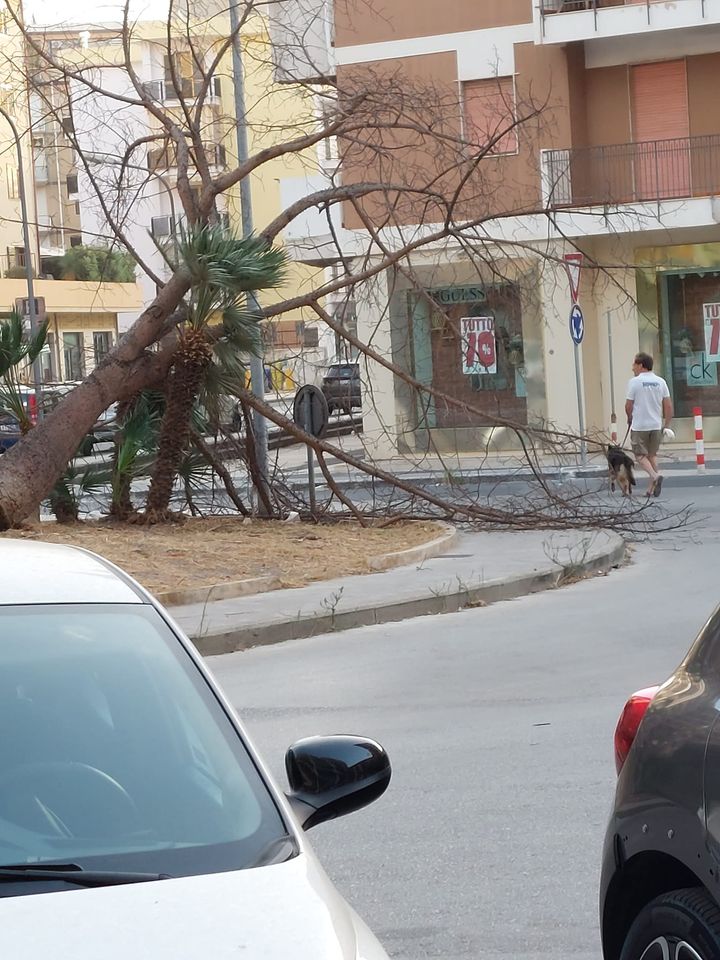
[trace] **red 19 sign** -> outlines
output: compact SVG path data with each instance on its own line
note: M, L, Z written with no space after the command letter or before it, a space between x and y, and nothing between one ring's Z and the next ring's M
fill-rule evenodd
M461 318L462 365L464 374L495 374L497 370L497 362L494 318L490 317Z
M709 303L703 305L704 321L706 362L716 362L720 361L720 303Z

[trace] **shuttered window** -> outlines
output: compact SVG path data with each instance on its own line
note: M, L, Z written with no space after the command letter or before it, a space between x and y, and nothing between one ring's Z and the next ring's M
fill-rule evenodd
M684 59L664 62L644 64L631 67L631 86L633 137L635 142L689 137L689 121L686 64Z
M513 125L515 118L514 86L512 76L489 79L468 81L462 84L465 140L473 147L483 150L495 139L499 138L489 151L493 155L517 152L518 146L517 130Z
M654 200L686 197L691 194L691 174L686 60L676 60L634 66L630 68L630 82L633 140L637 145L634 149L634 176L638 199Z

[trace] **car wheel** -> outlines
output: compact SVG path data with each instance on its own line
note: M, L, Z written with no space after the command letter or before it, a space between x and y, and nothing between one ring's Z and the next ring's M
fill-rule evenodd
M664 894L651 902L638 914L629 931L621 953L620 960L720 960L720 909L702 888L689 888Z

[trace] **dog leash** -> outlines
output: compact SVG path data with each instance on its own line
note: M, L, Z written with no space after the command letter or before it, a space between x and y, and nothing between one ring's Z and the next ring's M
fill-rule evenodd
M621 445L620 445L623 449L628 438L631 428L631 424L629 424Z

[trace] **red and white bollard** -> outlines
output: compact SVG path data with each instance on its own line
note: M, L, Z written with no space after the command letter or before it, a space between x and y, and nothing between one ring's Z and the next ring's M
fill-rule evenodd
M704 441L703 428L702 411L702 407L695 407L693 410L695 426L696 460L698 472L705 472L706 467L705 464Z
M611 422L610 431L611 443L616 446L618 441L617 426L617 415L613 413L611 416Z

